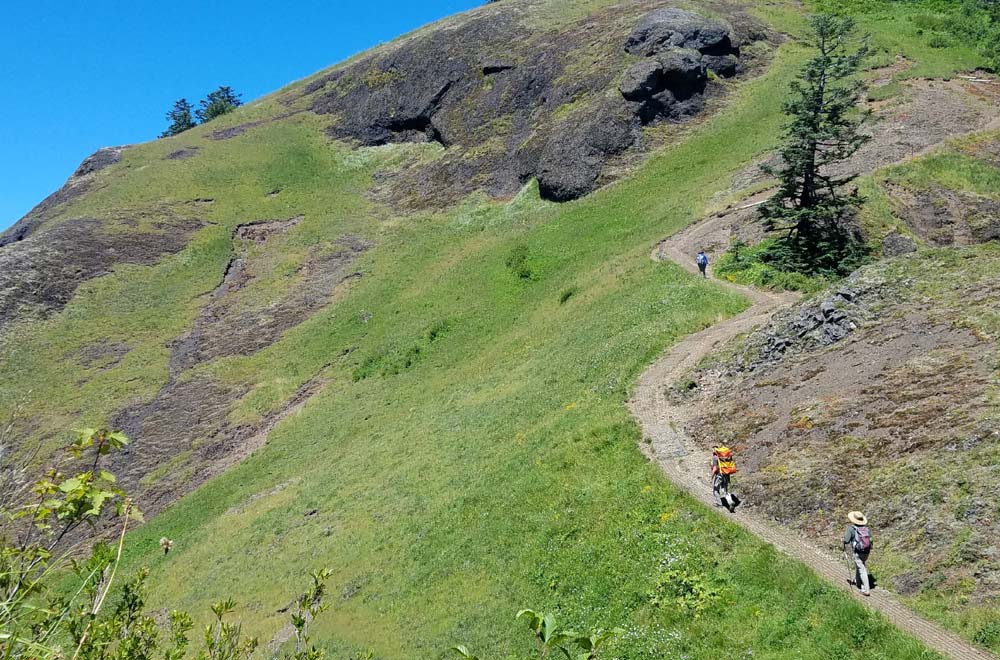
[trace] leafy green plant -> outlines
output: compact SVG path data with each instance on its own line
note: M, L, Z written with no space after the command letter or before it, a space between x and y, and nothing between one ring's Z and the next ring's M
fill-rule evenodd
M418 340L402 349L398 348L391 348L366 357L353 372L352 377L354 381L359 381L377 374L382 376L397 375L409 369L422 360L431 347L449 333L452 328L452 322L446 319L435 321L423 332Z
M294 652L288 656L289 660L319 660L324 656L323 652L312 645L307 626L321 613L329 608L329 604L324 602L326 591L326 582L332 574L328 568L311 573L312 585L296 601L296 609L291 616L292 624L295 631L295 645Z
M791 290L809 293L820 290L829 284L829 280L820 276L782 269L765 261L765 256L772 249L776 239L771 238L751 247L738 239L730 247L716 262L714 272L716 276L733 282L780 290Z
M698 617L714 602L719 598L720 589L706 572L693 571L688 567L672 567L660 572L649 595L650 603L657 607L676 606Z
M198 660L249 660L259 644L257 637L244 637L241 622L232 623L225 620L225 616L235 611L236 603L232 598L223 601L219 601L211 606L211 610L216 620L205 628L204 637L206 650L199 654Z
M560 655L568 660L594 660L607 642L625 631L619 628L608 630L596 628L584 633L575 632L569 629L562 628L558 625L555 615L551 613L540 613L530 609L523 609L517 613L516 619L524 621L535 636L537 645L537 658L544 659L554 655ZM467 660L480 660L466 645L456 645L451 650Z
M977 630L973 638L975 642L989 648L997 648L1000 644L1000 621L993 621L984 625Z
M524 242L513 245L504 262L507 269L514 275L520 279L525 280L529 280L533 279L534 275L529 263L529 246Z
M145 591L149 570L141 568L122 586L116 598L109 599L120 567L129 521L142 519L140 512L116 484L114 475L101 468L101 459L129 444L122 432L101 428L81 430L66 452L77 462L86 460L90 468L67 478L59 468L53 468L28 491L23 488L3 490L7 496L0 503L0 658L96 660L183 660L188 657L189 636L194 619L185 612L172 611L164 628L145 612ZM210 606L215 620L204 629L204 646L195 660L249 660L259 646L257 638L245 635L241 623L226 620L236 609L236 601L229 597ZM284 660L321 660L325 653L313 645L307 627L325 609L326 582L332 573L326 569L311 573L312 585L298 598L290 619L295 632L294 649L280 657ZM105 514L119 518L121 525L116 544L96 542L85 559L74 557L72 547L64 548L64 539L82 526L94 527ZM11 452L0 452L0 472L23 479L24 470L10 468ZM21 501L12 495L30 493L31 497ZM109 612L104 605L111 600L116 602Z

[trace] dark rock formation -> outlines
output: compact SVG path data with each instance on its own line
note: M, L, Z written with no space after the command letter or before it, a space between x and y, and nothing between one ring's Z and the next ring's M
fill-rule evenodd
M704 96L710 71L721 77L731 77L737 74L739 49L729 27L719 22L685 10L668 8L654 11L644 17L629 37L625 47L628 52L649 58L635 64L627 71L619 88L624 98L637 104L635 112L644 125L664 120L679 121L701 112L704 107Z
M122 152L126 149L126 146L118 146L101 148L82 162L73 175L75 177L81 177L98 171L119 162L121 157Z
M82 218L62 222L49 229L41 229L18 241L16 249L0 249L0 330L15 317L24 318L29 314L43 314L63 308L80 285L89 279L110 273L116 264L124 263L152 265L164 255L177 252L186 245L192 232L204 225L197 219L165 219L158 231L148 232L124 231L107 231L103 222Z
M44 222L53 217L65 205L92 189L93 179L90 175L120 161L121 155L127 146L105 147L85 158L61 188L47 197L10 228L0 233L0 248L24 240L41 227Z
M1000 201L990 197L964 191L956 191L935 187L925 190L911 190L898 186L890 186L889 191L899 204L898 214L917 235L928 243L935 246L968 245L1000 240Z
M883 240L883 254L887 257L894 257L909 253L915 252L917 249L915 242L909 237L894 232L887 235Z
M542 150L534 173L538 180L541 197L556 201L567 201L580 197L594 188L606 161L638 141L639 135L633 120L629 115L614 108L605 106L598 112L571 116L547 142Z
M644 16L629 36L625 46L628 53L644 56L652 56L672 47L693 48L705 54L722 55L738 52L738 45L734 43L729 28L720 22L690 11L674 8L665 8L655 10Z
M165 157L165 159L172 160L185 160L193 157L197 154L198 148L196 147L191 147L189 148L183 148L172 152Z
M595 31L593 17L551 33L527 27L513 11L494 11L445 29L433 30L314 80L304 90L313 111L333 117L329 132L334 137L367 146L412 142L436 143L446 149L435 161L380 175L399 184L382 188L398 206L445 205L478 188L498 197L513 195L530 179L538 178L543 198L559 201L575 199L601 185L607 161L641 144L641 126L664 121L682 121L702 111L710 70L723 77L737 74L740 41L728 24L681 9L649 10L641 3L625 3ZM636 64L631 54L648 58Z
M259 275L247 254L249 244L264 245L272 238L285 233L296 226L304 217L298 216L282 221L265 221L239 225L234 233L235 252L209 302L202 310L190 331L171 344L170 373L174 375L200 363L224 356L252 354L278 341L285 331L296 326L328 303L335 288L344 281L360 275L351 268L355 259L373 245L369 242L353 236L344 236L337 240L340 249L327 253L312 255L300 268L300 279L287 293L265 307L249 309L233 302L234 294L248 285Z
M888 294L880 283L868 281L858 276L847 279L844 285L829 294L777 315L762 329L750 337L743 353L727 370L733 373L752 372L762 367L769 367L781 361L788 355L831 345L845 338L878 314L875 306L886 302Z

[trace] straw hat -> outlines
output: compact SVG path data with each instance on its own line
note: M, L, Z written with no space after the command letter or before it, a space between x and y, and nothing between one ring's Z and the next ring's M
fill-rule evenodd
M867 519L863 513L858 511L853 511L848 513L847 517L849 521L853 524L862 526L867 525Z

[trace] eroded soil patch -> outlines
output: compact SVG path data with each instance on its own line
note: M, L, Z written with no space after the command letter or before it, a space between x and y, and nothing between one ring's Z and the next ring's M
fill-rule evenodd
M295 280L281 296L262 305L256 304L247 296L242 298L237 295L263 274L249 253L251 246L264 247L271 239L293 229L302 219L301 215L284 221L268 221L240 225L234 232L235 254L227 265L221 282L196 320L191 331L173 343L170 363L172 373L176 374L197 364L225 356L251 354L275 343L285 331L299 324L329 302L334 291L345 280L361 276L351 267L356 258L371 247L371 243L354 236L342 236L337 241L337 247L329 251L313 251L297 269Z
M192 233L203 226L203 221L196 218L181 218L163 215L151 231L108 231L102 221L86 218L64 221L49 229L32 233L12 246L0 249L0 331L11 320L32 315L42 315L62 309L82 283L90 279L111 273L117 264L153 265L166 255L176 253L186 246Z
M207 302L188 333L173 341L168 382L151 401L134 404L121 411L113 422L134 440L116 467L144 510L153 514L203 482L242 460L265 443L268 435L277 423L298 410L327 383L322 370L280 407L254 424L233 425L227 420L239 401L248 391L247 386L224 384L201 372L188 370L226 356L250 355L277 343L286 331L298 325L331 302L338 287L361 275L353 268L355 260L373 244L352 235L339 236L332 245L312 247L276 295L268 291L272 255L284 252L289 234L305 219L301 215L282 220L265 220L238 225L233 232L233 255L226 266L219 284L207 297Z

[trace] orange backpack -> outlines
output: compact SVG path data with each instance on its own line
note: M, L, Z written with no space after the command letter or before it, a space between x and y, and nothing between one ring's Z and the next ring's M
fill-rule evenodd
M717 459L720 474L726 475L730 475L737 472L736 464L731 450L727 446L715 447L713 451Z

